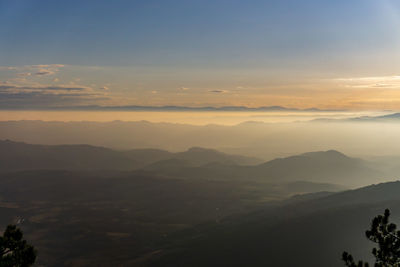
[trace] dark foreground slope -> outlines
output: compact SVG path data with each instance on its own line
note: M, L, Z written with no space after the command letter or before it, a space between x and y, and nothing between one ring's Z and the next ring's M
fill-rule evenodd
M141 171L131 172L94 172L54 171L26 171L0 174L0 228L11 222L24 221L21 225L27 237L40 251L38 263L48 266L293 266L294 261L299 262L294 266L320 266L322 259L328 263L322 266L338 266L341 250L346 249L359 256L368 244L362 236L372 217L387 207L392 208L394 214L400 214L400 183L388 183L340 193L318 193L294 197L285 201L269 201L308 187L322 190L330 185L299 182L278 187L272 184L237 181L212 181L204 179L172 179Z
M259 211L239 216L234 216L217 223L212 223L200 226L175 236L175 240L165 247L161 256L148 262L149 266L308 266L344 266L340 260L343 250L351 251L356 258L370 259L371 244L365 237L365 231L374 216L382 213L385 208L391 208L394 222L400 223L400 182L392 182L368 187L304 201L288 201L277 207L267 207Z
M268 184L260 184L252 182L228 181L211 181L204 179L172 179L141 171L129 172L105 171L69 171L49 170L0 173L0 230L10 223L24 221L21 225L27 237L39 251L38 263L48 266L134 266L159 250L162 244L168 241L172 233L211 221L215 222L233 214L238 214L259 208L272 199L279 199L296 192L337 189L337 187L329 184L317 184L301 182L278 187Z

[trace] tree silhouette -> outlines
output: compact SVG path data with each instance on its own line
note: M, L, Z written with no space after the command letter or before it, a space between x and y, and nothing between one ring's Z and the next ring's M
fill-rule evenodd
M33 265L36 259L36 251L33 246L29 245L26 240L23 239L23 234L21 230L14 225L8 225L3 235L4 236L0 236L0 267L25 267Z
M384 215L379 215L375 217L372 221L370 230L366 230L366 237L374 243L378 244L378 248L373 248L372 253L376 260L374 267L400 267L400 231L396 231L396 225L392 223L389 223L389 219L390 213L389 209L385 209ZM367 267L370 265L366 262L360 261L356 264L352 256L348 252L343 252L342 259L347 267Z

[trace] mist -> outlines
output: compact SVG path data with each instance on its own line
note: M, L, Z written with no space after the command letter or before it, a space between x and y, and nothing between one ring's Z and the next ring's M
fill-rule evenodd
M175 152L182 151L194 146L217 149L229 153L241 154L260 158L266 160L305 152L335 149L352 156L361 157L386 156L400 155L400 144L397 140L400 133L400 121L394 120L371 120L359 121L348 118L349 114L341 114L339 118L328 116L324 120L321 114L317 114L310 120L310 114L298 114L294 119L293 114L287 115L283 121L275 122L253 121L246 121L252 114L230 113L229 116L241 122L233 125L211 124L195 125L187 123L184 116L191 116L180 114L176 118L174 113L167 113L163 116L169 116L169 122L131 121L37 121L28 120L0 122L0 139L7 139L37 144L88 144L122 150L141 148L155 148L164 149ZM275 119L282 118L283 114L271 113L263 116ZM198 121L212 115L199 113L196 117ZM143 118L149 118L140 113L130 113ZM292 122L284 121L290 117ZM214 112L212 116L219 118ZM170 121L180 121L175 123Z
M53 1L6 0L0 2L0 267L33 266L97 267L102 266L167 267L288 267L400 266L400 203L400 49L400 0L279 1L160 1L97 0L93 1Z

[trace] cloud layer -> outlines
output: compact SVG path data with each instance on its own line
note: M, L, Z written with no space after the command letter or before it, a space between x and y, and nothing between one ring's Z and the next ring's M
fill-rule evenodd
M2 108L16 109L39 108L44 108L59 107L84 104L95 104L99 101L109 100L110 98L105 91L105 87L101 90L95 90L92 86L75 83L81 79L76 79L65 83L61 83L59 78L54 76L66 66L59 64L42 64L40 65L30 65L7 67L0 67L0 71L6 71L8 79L0 81L0 104Z

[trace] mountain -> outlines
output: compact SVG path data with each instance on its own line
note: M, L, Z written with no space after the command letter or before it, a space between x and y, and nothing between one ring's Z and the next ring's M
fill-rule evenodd
M304 196L303 195L299 193L319 192L336 192L343 191L348 188L346 188L342 186L333 184L325 183L320 183L304 181L297 181L295 182L291 182L284 185L288 191L292 192L296 192L298 193L297 197L302 196Z
M254 165L261 162L261 160L256 158L248 157L237 155L230 155L211 149L206 149L198 147L193 147L184 152L173 153L169 158L188 161L191 165L196 166L200 166L212 163L217 163L231 165Z
M173 153L167 151L154 149L143 149L123 151L118 151L106 148L86 145L34 145L10 141L0 141L0 171L45 169L60 170L132 170L143 169L174 178L196 179L246 181L252 181L270 183L283 183L301 181L320 183L338 184L348 186L354 186L365 185L373 182L382 181L384 177L383 173L371 167L375 165L363 160L349 157L335 150L307 153L288 157L275 159L261 164L255 164L261 161L255 158L227 154L214 150L195 147L183 152Z
M154 162L168 159L172 157L173 157L173 153L172 153L168 151L157 149L130 149L132 150L123 151L119 151L122 155L132 160L136 161L140 161L141 166L143 166L154 163Z
M312 122L323 122L330 123L351 122L398 122L400 119L400 113L394 113L390 114L377 116L363 116L348 118L343 119L325 118L317 118L310 121Z
M145 170L158 172L159 173L166 174L164 173L170 174L174 172L183 168L190 168L194 165L192 163L186 160L174 158L170 158L172 159L161 160L144 167Z
M281 158L270 161L255 167L257 175L263 175L271 179L283 181L304 180L318 182L333 182L341 184L354 184L352 185L368 184L372 182L376 182L378 178L383 178L381 173L372 169L368 165L368 163L360 159L351 158L335 150L328 150L330 151L312 152L285 158Z
M400 113L393 113L391 114L384 115L380 116L364 116L348 119L346 119L350 121L365 122L395 122L400 120Z
M6 171L11 170L49 169L87 170L94 169L133 169L138 166L137 162L124 156L122 153L105 148L86 145L61 145L55 146L39 145L35 145L5 140L7 141L0 141L0 170Z
M179 173L181 169L193 170L189 168L200 168L203 166L208 166L221 165L228 166L233 168L237 165L250 165L255 164L261 161L255 158L247 157L236 155L229 155L215 150L196 147L193 147L184 152L180 152L172 154L166 159L161 160L148 165L143 169L160 172L164 174L172 174L177 172ZM190 177L190 174L187 176Z
M198 178L214 180L241 180L276 183L280 183L302 181L309 181L319 183L328 183L339 184L349 186L357 186L369 184L372 182L382 181L384 177L383 173L370 167L371 163L355 158L349 157L337 151L331 150L327 151L313 152L287 157L275 159L262 164L250 166L241 166L217 162L201 166L195 167L183 162L180 164L176 160L168 169L165 164L153 164L151 170L157 172L173 177L190 178Z
M87 170L132 170L141 168L159 161L176 159L189 162L190 166L196 166L215 162L237 164L247 164L260 162L260 159L226 154L217 151L200 148L192 148L187 151L178 153L173 153L166 151L154 149L142 149L123 151L118 151L102 147L98 147L87 145L34 145L6 140L0 142L0 170L6 171L11 170L48 169Z
M140 106L136 105L126 106L108 106L90 105L82 106L75 106L53 107L49 107L48 110L81 110L86 111L88 110L105 111L121 110L126 111L299 111L297 112L306 111L310 112L331 111L339 111L337 110L321 110L317 108L300 109L294 108L289 108L281 106L266 106L258 107L236 106L225 106L219 107L207 106L199 107L177 106Z
M262 123L258 122L237 124L233 126L212 124L208 125L194 125L174 123L159 123L143 121L115 121L107 122L73 121L67 122L45 121L0 121L0 140L9 139L34 144L56 145L61 144L85 144L122 150L155 148L175 152L184 151L193 146L210 148L230 154L246 155L269 160L279 157L285 157L308 151L321 151L333 148L347 154L368 156L369 155L397 155L400 150L400 142L396 142L400 133L400 128L394 123L387 124L383 127L376 127L375 123L357 123L348 121L339 120L331 123L304 122L288 123ZM260 121L257 114L247 113L246 117L251 121Z
M351 252L356 259L365 259L372 263L371 254L372 243L365 238L365 230L368 229L372 218L378 214L382 214L385 208L391 209L392 214L391 220L396 223L400 222L400 182L389 182L334 194L319 194L313 197L266 207L257 211L230 217L215 223L211 223L180 232L175 235L173 241L161 248L162 254L148 261L148 266L275 266L279 267L298 266L343 266L341 259L341 253L345 250Z
M40 263L46 266L102 265L111 266L127 265L132 266L322 266L339 266L342 249L350 251L359 257L365 258L369 248L362 235L372 217L388 207L400 215L400 182L382 184L336 193L345 189L341 184L345 185L368 182L381 177L379 172L371 168L369 162L347 156L335 150L311 152L252 165L239 165L256 159L222 153L218 151L196 147L177 153L154 149L118 151L106 148L83 145L33 145L10 141L0 141L0 198L0 227L22 217L25 221L23 229L27 236L40 250ZM310 257L310 251L317 256Z
M400 118L400 113L392 113L394 114L390 114L376 117L378 119L382 119L386 120L384 119L393 120L399 120Z

